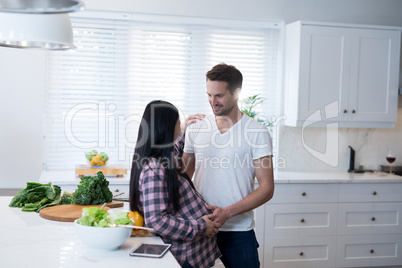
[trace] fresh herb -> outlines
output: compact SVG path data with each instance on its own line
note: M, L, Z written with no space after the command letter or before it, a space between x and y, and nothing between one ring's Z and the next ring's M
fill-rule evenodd
M61 188L56 185L52 185L50 182L46 184L42 184L34 182L28 182L26 188L22 190L14 196L9 205L11 207L17 207L22 208L22 211L34 211L38 212L42 209L46 207L59 204L61 201Z
M82 176L80 183L75 191L70 198L68 197L65 198L66 202L71 202L68 204L75 204L90 205L107 203L112 202L113 195L109 188L109 183L106 179L101 171L99 171L96 176L90 177L92 176Z

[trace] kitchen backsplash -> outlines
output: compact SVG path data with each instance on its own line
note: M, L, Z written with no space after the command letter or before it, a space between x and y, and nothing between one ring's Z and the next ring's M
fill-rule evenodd
M279 150L277 166L278 170L295 171L347 171L349 167L350 150L348 146L352 146L355 151L355 168L357 169L361 165L366 169L378 169L380 165L388 165L385 157L390 149L396 154L396 160L393 165L402 165L402 96L399 96L399 102L397 122L394 128L368 129L370 128L341 128L337 129L317 128L305 128L302 136L302 127L290 127L282 126L280 129ZM330 130L332 137L338 136L338 141L333 138L327 142L327 134Z

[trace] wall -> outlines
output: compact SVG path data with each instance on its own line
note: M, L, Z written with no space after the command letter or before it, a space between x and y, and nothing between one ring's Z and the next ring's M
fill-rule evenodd
M326 153L326 142L327 128L306 128L304 135L305 141L302 141L301 127L286 127L282 126L280 129L280 137L279 156L284 159L283 169L289 171L345 171L349 169L350 150L348 146L351 146L355 151L355 169L361 165L366 169L378 169L380 165L388 165L385 157L390 149L395 153L397 158L393 165L402 165L402 95L400 94L398 102L398 120L394 128L373 129L363 128L338 128L338 151L330 154L333 155L338 155L338 165L333 167L313 156L306 150L305 145L319 152Z
M0 133L0 188L25 187L26 181L38 181L42 169L43 155L43 125L45 74L45 52L37 50L27 50L7 48L0 48Z
M4 48L0 48L0 91L2 95L0 99L0 188L24 187L26 182L38 180L41 172L43 157L43 127L45 72L45 53L40 51L30 51ZM205 0L201 1L189 0L113 0L84 0L87 9L132 12L148 14L159 14L234 19L267 20L283 21L287 23L298 20L322 21L367 24L402 26L402 1L396 0L325 0L217 0ZM368 166L375 166L378 162L383 161L383 155L386 150L399 142L401 134L402 114L400 107L397 128L384 130L340 129L340 157L348 157L345 147L349 145L363 148L357 152L358 162ZM284 127L281 131L280 156L286 160L288 170L344 170L347 166L342 159L337 168L330 168L324 165L308 154L302 147L300 135L300 129ZM324 133L322 129L312 131L313 142L312 146L320 146ZM378 157L371 156L364 158L372 150L378 153ZM398 150L401 154L398 159L402 159L402 150ZM380 147L384 152L379 151Z

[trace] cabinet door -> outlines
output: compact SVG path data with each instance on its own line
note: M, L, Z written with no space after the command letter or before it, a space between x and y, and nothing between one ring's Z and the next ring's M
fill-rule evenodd
M266 240L264 262L264 267L275 268L319 268L334 267L336 254L336 236L312 236L310 237L292 237Z
M274 197L271 199L267 205L276 204L294 204L317 203L333 203L338 202L338 184L301 184L293 183L291 184L276 184L275 187Z
M339 184L339 202L346 202L344 203L353 202L402 202L402 183L369 183L365 184L361 183L355 184Z
M386 203L347 203L339 204L338 213L338 233L343 235L369 234L383 234L402 233L402 212L401 214L402 203L396 203L388 202Z
M329 114L337 117L332 119L341 120L347 120L347 116L342 113L338 117L340 107L348 106L348 96L342 92L347 92L349 80L349 75L350 41L348 29L337 27L314 26L306 25L302 27L300 57L300 67L299 120L305 120L316 111L322 110L326 107L326 118L322 118L323 121L330 121ZM332 105L335 101L339 105ZM329 108L334 110L327 110Z
M304 236L331 235L336 235L337 204L322 203L320 204L267 204L265 207L265 236L267 239L275 237Z
M380 122L395 122L397 113L399 62L399 38L400 32L389 30L357 29L351 29L354 33L351 41L352 55L350 59L349 99L349 105L342 103L341 109L346 111L351 121Z
M337 248L336 267L386 267L396 265L400 266L402 262L402 236L393 234L394 235L377 235L355 236L339 236L337 240Z

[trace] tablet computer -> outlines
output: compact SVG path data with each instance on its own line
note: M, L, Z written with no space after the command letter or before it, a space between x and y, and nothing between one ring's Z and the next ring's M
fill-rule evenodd
M171 246L171 244L157 244L141 243L141 244L132 250L129 254L131 256L151 257L155 258L159 258L163 256L169 249Z

